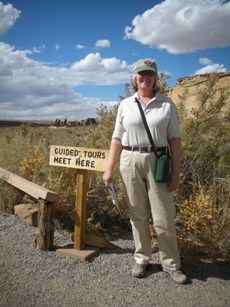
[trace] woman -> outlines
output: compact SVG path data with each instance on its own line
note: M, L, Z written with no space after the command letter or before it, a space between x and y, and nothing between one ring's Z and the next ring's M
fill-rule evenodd
M151 214L158 241L160 260L162 265L163 271L167 272L177 283L186 283L187 279L185 275L180 271L180 259L177 242L174 219L175 210L175 206L172 199L172 192L178 187L179 181L179 170L181 155L181 141L177 111L176 107L170 99L158 93L158 85L157 66L155 62L149 59L142 59L137 61L134 67L134 74L132 78L136 91L134 95L123 100L120 104L117 115L115 127L111 143L108 165L103 177L104 185L108 186L112 179L114 168L120 156L120 170L124 189L127 199L135 247L134 260L135 258L135 264L132 270L132 276L139 278L144 277L151 255L151 240L149 228L150 213ZM144 111L147 122L159 154L164 151L169 147L171 155L171 171L168 183L157 183L154 178L154 173L156 158L149 141L136 100L139 100Z

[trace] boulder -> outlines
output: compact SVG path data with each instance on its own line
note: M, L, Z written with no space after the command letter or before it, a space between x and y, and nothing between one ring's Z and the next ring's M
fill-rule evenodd
M38 211L38 209L36 205L32 204L19 204L14 206L14 213L26 222L31 225L37 227Z

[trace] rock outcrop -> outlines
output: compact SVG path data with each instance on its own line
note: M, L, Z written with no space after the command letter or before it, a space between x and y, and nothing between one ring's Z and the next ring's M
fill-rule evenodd
M180 96L184 96L183 95L187 90L187 94L186 98L185 105L188 111L189 111L193 108L194 108L198 107L199 103L198 96L199 91L207 86L210 79L214 74L205 74L203 75L197 75L195 76L182 78L178 79L178 82L174 87L170 88L166 91L166 95L170 98L175 102L175 104L179 103L180 99ZM221 89L226 88L230 89L230 72L225 72L227 73L221 73L215 74L216 77L216 81L214 87L216 89L216 93L220 92ZM229 105L230 103L230 95L228 99Z
M63 122L61 119L56 119L53 125L55 127L69 127L84 126L97 125L97 120L94 118L87 118L80 121L68 121L66 118Z

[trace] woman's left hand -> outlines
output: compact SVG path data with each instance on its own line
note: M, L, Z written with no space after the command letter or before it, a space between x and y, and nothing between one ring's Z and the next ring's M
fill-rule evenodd
M170 175L168 183L168 187L167 187L169 192L172 192L176 190L179 185L179 173L174 172L172 171Z
M168 140L169 141L171 156L171 172L168 184L168 191L171 192L175 191L179 185L179 172L180 168L181 152L181 138L173 138Z

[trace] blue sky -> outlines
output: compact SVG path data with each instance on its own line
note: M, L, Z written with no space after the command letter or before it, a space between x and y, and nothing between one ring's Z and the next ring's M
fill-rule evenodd
M20 0L6 1L0 0L0 119L24 119L31 120L35 119L54 120L58 118L72 120L78 120L96 116L96 108L103 104L109 106L119 102L119 95L125 95L124 84L130 81L133 65L139 58L151 58L157 62L159 71L166 71L170 76L168 86L174 86L178 78L192 76L197 74L223 72L230 71L230 2L221 0L169 0L161 1L139 0L110 1L106 0L88 0L84 1L68 0L64 1L56 0Z

